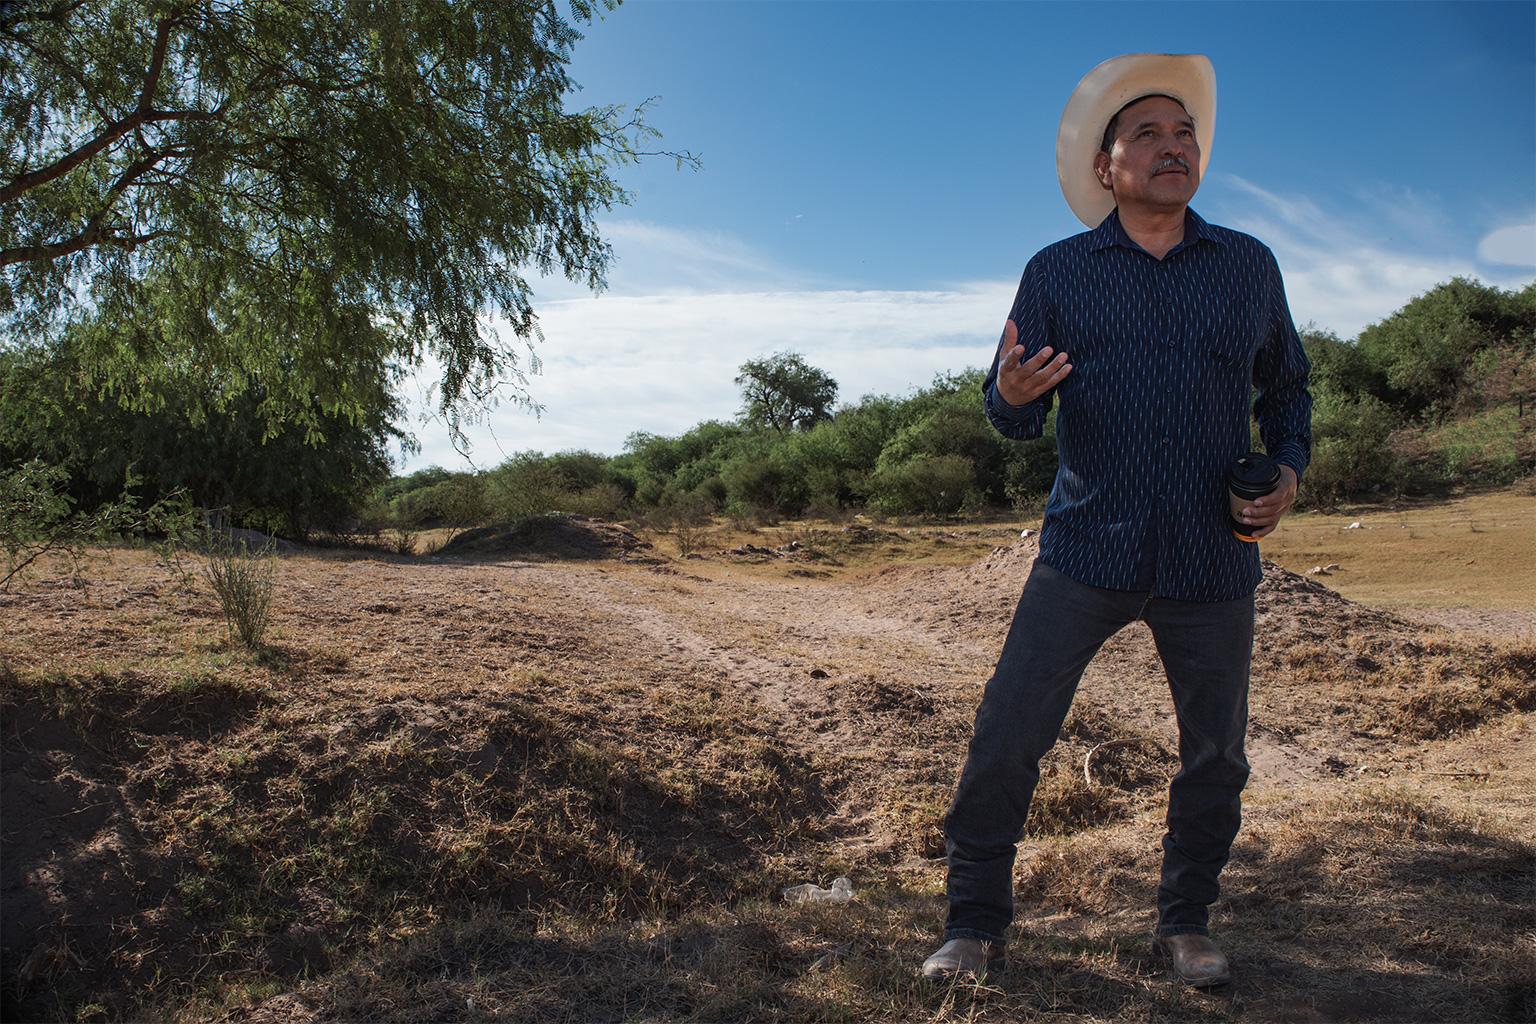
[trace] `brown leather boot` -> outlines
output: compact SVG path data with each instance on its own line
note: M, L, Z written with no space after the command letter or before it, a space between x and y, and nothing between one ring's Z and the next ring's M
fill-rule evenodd
M933 980L946 980L962 973L974 973L979 975L1000 972L1004 965L1004 948L1002 944L967 938L958 938L947 941L923 963L921 971L922 978Z
M1208 936L1196 932L1166 936L1157 936L1154 940L1155 947L1169 957L1176 973L1183 981L1195 987L1202 988L1222 985L1230 983L1230 964L1228 958L1219 950Z

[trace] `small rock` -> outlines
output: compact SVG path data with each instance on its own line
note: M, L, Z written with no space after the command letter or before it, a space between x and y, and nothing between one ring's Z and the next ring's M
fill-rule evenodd
M791 903L847 903L853 898L854 893L850 879L841 875L833 883L831 889L823 889L813 883L806 883L784 889L782 895L785 901Z
M1036 535L1037 531L1030 529L1023 529L1020 534L1020 538L1023 539Z
M1357 520L1347 525L1344 529L1349 530L1361 529L1363 526L1362 522Z
M811 678L822 679L828 678L828 674L824 669L816 668L810 671Z
M1331 573L1335 571L1341 570L1342 566L1338 563L1331 563L1324 567L1324 572Z
M1308 570L1308 575L1329 574L1331 573L1321 565L1317 565Z

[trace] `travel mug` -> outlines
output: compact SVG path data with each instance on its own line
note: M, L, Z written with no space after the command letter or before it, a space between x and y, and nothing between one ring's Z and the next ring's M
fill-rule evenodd
M1281 471L1278 463L1263 453L1250 452L1229 464L1226 476L1227 487L1229 492L1229 524L1234 536L1244 542L1256 542L1257 538L1250 535L1255 528L1242 522L1239 517L1242 510L1253 500L1271 493L1280 485Z

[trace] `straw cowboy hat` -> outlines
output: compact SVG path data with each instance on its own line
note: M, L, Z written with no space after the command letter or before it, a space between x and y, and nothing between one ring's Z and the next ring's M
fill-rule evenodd
M1212 148L1215 118L1215 75L1211 60L1200 54L1128 54L1104 61L1083 77L1070 97L1060 121L1057 140L1057 170L1062 191L1073 212L1090 228L1097 227L1116 205L1112 193L1102 187L1092 168L1109 120L1126 104L1150 94L1166 94L1179 100L1194 120L1197 140L1201 151L1200 174L1203 181Z

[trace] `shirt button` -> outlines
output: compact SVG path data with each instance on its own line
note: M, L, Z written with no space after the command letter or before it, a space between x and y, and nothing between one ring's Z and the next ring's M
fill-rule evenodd
M1165 447L1170 444L1170 439L1168 436L1164 436L1161 440L1160 444Z

